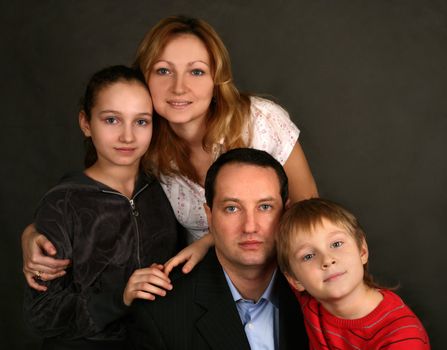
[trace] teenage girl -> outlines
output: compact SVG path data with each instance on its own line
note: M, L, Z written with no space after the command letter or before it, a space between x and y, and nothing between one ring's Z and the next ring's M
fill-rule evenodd
M128 307L135 298L152 299L172 288L169 278L162 272L162 266L153 262L163 263L177 251L180 243L175 216L161 186L153 176L143 171L143 159L148 149L152 134L152 101L143 76L135 70L122 66L114 66L95 73L87 86L79 119L80 127L87 140L86 169L82 172L68 175L44 196L36 213L35 222L36 228L50 240L57 250L57 257L70 260L71 264L61 278L45 282L36 275L35 282L45 288L45 293L28 288L25 299L25 314L30 326L44 338L43 349L123 349L126 336L124 320ZM142 274L145 282L140 282Z

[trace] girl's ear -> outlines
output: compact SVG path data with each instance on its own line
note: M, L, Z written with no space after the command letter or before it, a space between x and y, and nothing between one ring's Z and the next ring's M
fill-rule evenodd
M300 292L306 291L303 285L294 277L287 273L284 273L284 275L286 278L289 284L295 289Z
M85 136L86 137L91 137L90 124L84 111L80 111L79 114L78 119L79 117L79 124L81 129Z
M369 255L368 248L367 244L365 239L363 237L362 244L360 250L360 255L363 266L364 265L368 262Z

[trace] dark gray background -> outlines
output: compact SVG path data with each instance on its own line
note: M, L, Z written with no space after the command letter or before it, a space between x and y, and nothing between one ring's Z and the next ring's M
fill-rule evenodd
M372 272L381 282L389 285L400 284L399 293L422 320L431 338L433 348L441 348L447 340L442 322L446 312L446 224L447 64L447 5L445 1L334 1L309 0L287 1L98 1L18 1L1 4L1 153L1 306L2 349L26 348L37 342L25 328L21 313L23 283L19 236L25 225L32 221L33 210L42 194L66 171L80 168L83 150L77 123L77 104L88 76L98 69L111 64L131 63L134 51L146 31L162 17L181 13L204 18L212 24L221 35L231 54L236 83L241 90L270 94L287 109L302 132L300 139L318 184L321 195L341 202L357 214L367 233L370 247Z

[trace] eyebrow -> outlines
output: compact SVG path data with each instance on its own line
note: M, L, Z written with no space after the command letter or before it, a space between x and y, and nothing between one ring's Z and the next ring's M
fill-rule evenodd
M220 201L223 202L235 202L240 203L241 201L241 199L234 197L225 197ZM275 198L270 196L268 197L262 198L257 201L257 203L264 202L270 202L275 201Z
M106 114L110 113L119 114L123 114L119 111L115 110L103 110L98 113L100 114ZM142 112L138 113L135 115L144 116L148 116L152 117L152 113Z
M193 61L188 63L187 65L190 66L194 64L195 63L202 63L208 66L209 68L210 64L202 60L195 60ZM172 66L174 66L176 65L172 62L167 60L161 59L162 60L157 60L154 64L154 65L161 62L164 62Z

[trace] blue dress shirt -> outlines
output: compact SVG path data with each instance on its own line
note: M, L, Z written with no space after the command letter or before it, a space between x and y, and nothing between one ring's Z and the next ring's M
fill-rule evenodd
M270 282L260 299L256 302L249 300L243 298L238 291L225 271L224 274L236 305L247 337L252 350L271 350L278 349L278 325L279 317L278 298L273 287L276 276L276 269L273 274Z

